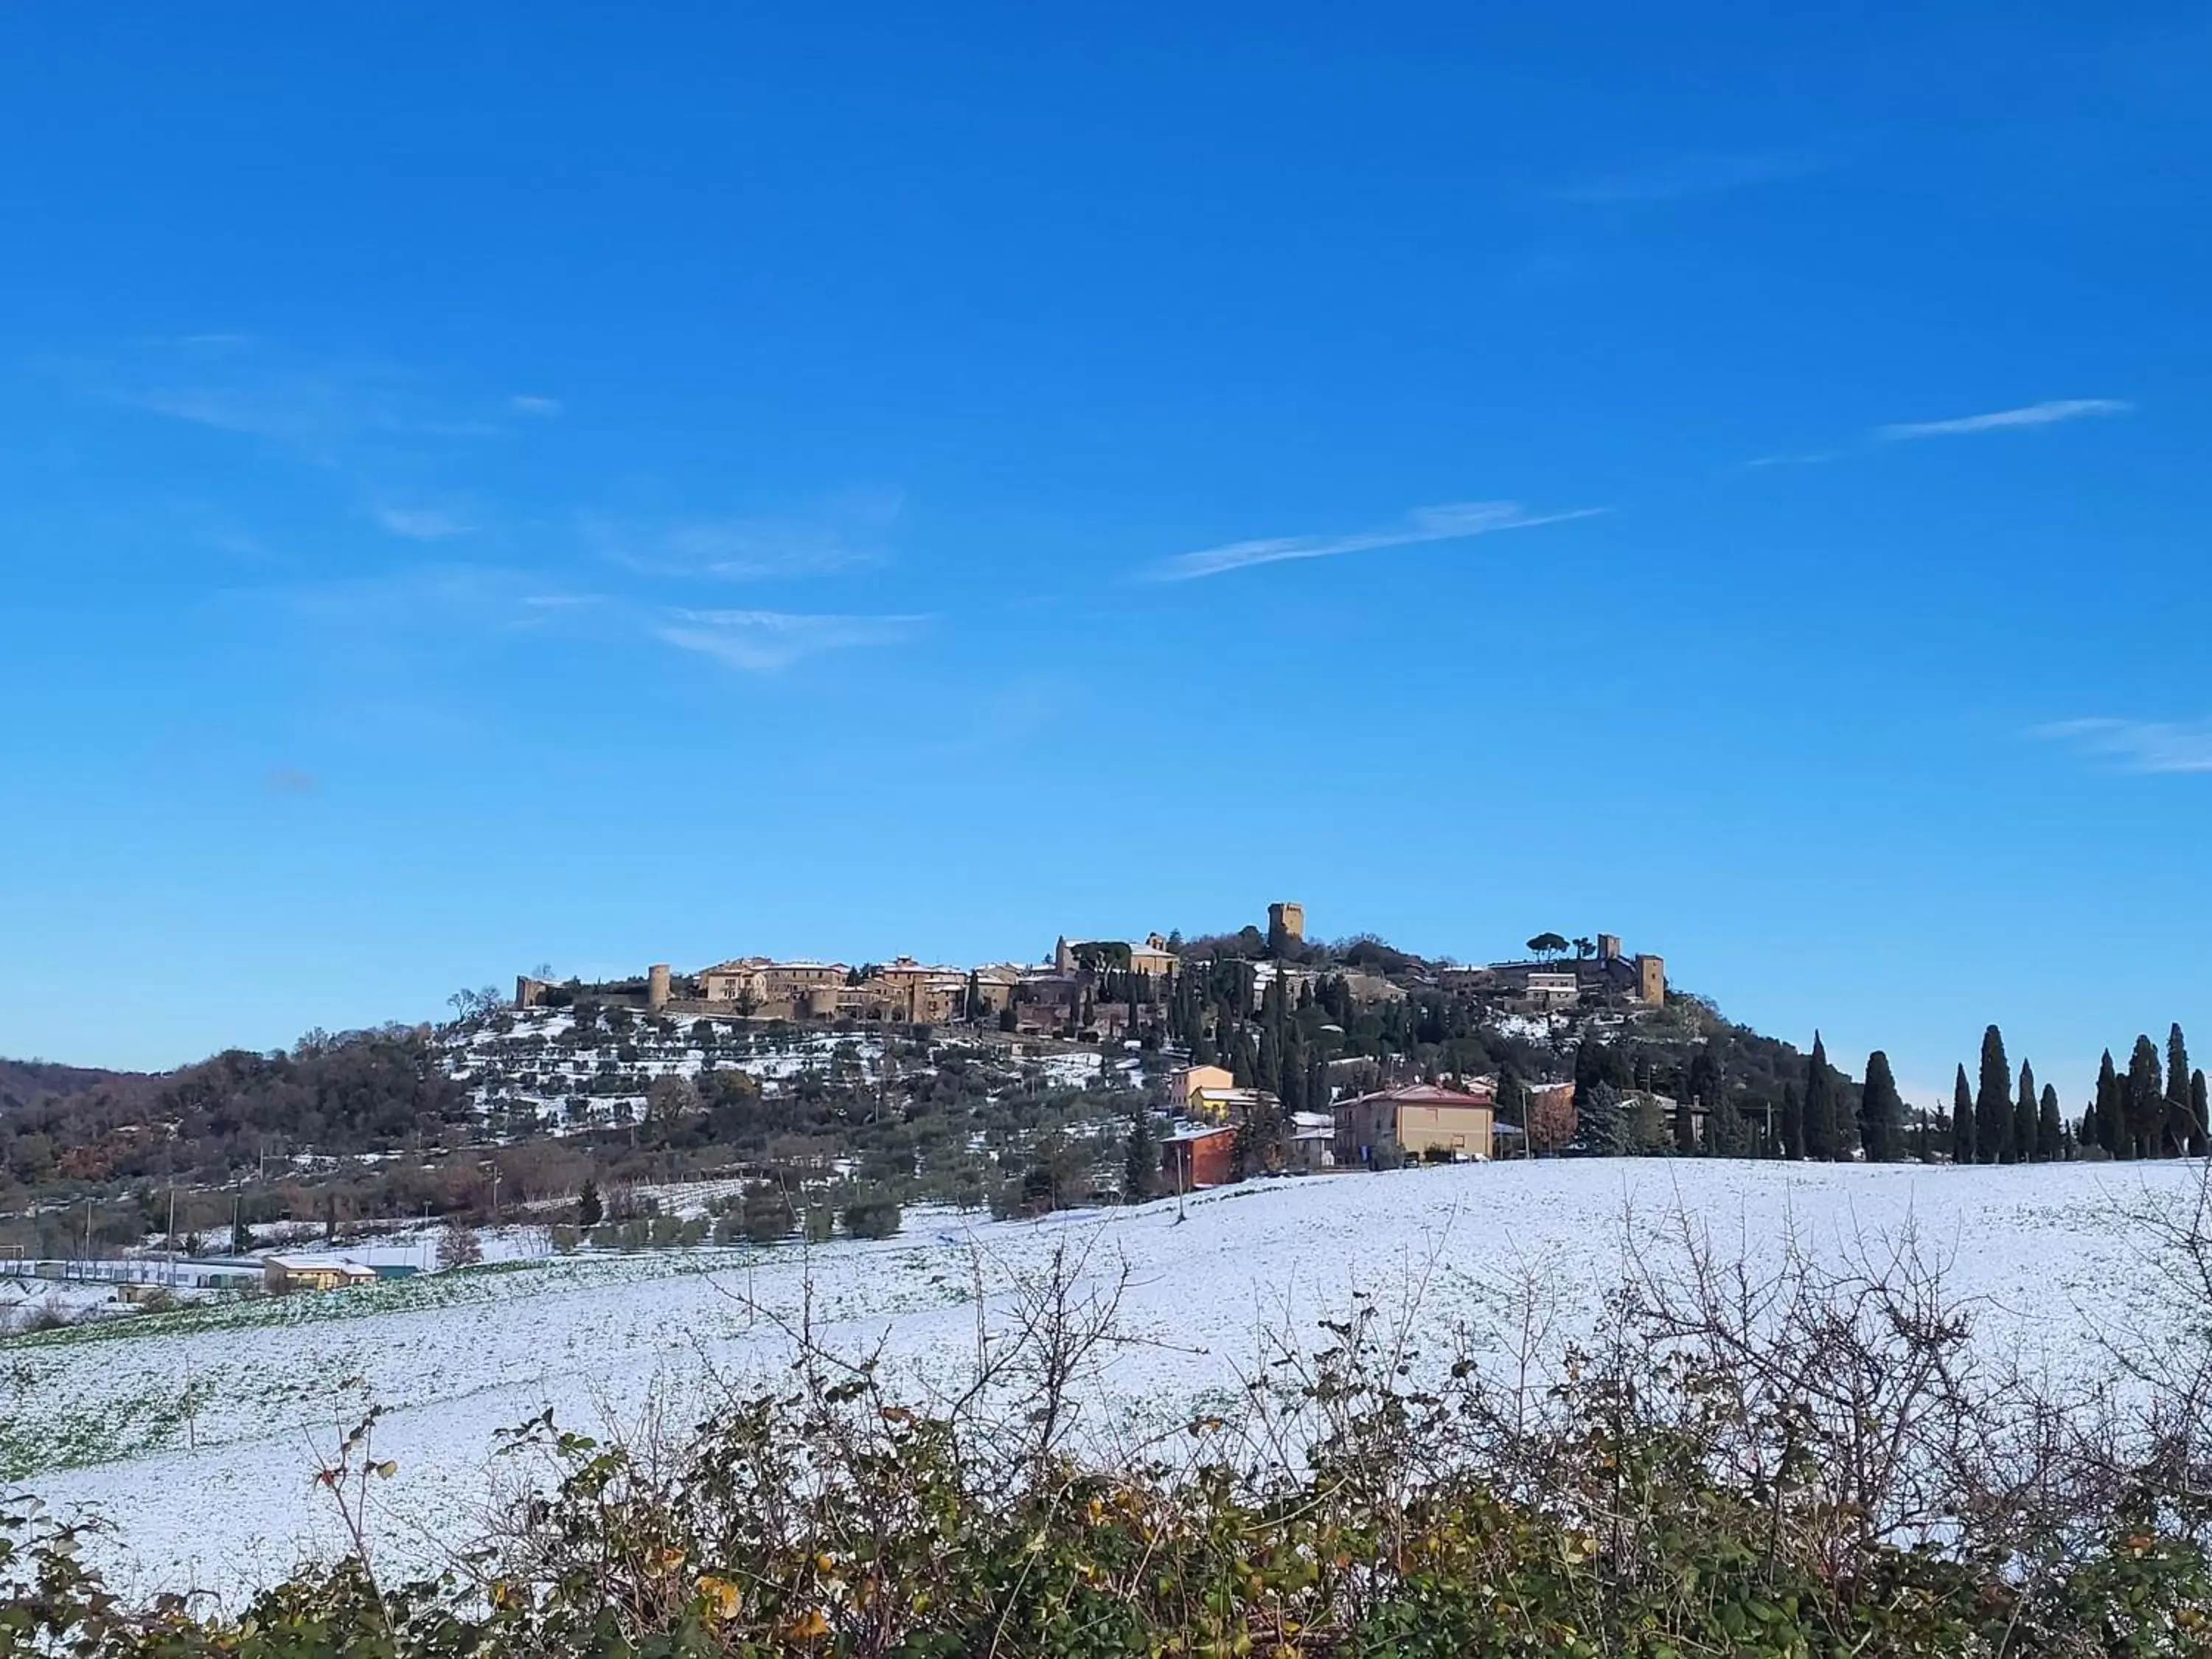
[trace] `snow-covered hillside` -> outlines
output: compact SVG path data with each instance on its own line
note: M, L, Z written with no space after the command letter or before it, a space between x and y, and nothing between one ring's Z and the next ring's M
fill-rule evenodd
M2085 1310L2125 1306L2142 1270L2120 1211L2197 1182L2196 1165L2061 1165L1970 1170L1638 1160L1471 1166L1257 1182L1134 1209L1011 1224L910 1212L903 1235L882 1243L565 1258L125 1322L17 1342L0 1352L0 1455L9 1473L62 1509L92 1504L116 1524L100 1548L138 1587L238 1589L336 1540L332 1517L309 1493L315 1455L371 1401L388 1407L375 1446L400 1465L377 1529L391 1556L420 1563L465 1538L487 1498L493 1432L550 1406L562 1421L585 1426L655 1395L697 1405L707 1364L740 1382L773 1376L788 1350L744 1299L795 1314L808 1281L831 1340L855 1348L883 1338L914 1387L956 1373L977 1338L976 1276L994 1308L1061 1243L1079 1245L1095 1277L1129 1271L1123 1316L1149 1344L1122 1349L1089 1406L1094 1425L1172 1422L1233 1389L1267 1329L1343 1311L1355 1288L1397 1300L1419 1279L1425 1321L1487 1328L1526 1272L1551 1285L1571 1317L1592 1316L1629 1249L1651 1246L1623 1231L1687 1208L1729 1247L1771 1258L1786 1234L1830 1256L1917 1228L1923 1247L1952 1258L1959 1287L1981 1298L1984 1336L2069 1360L2094 1358Z
M1145 1081L1137 1056L1116 1054L1103 1062L1097 1052L1041 1041L1018 1046L953 1035L923 1042L876 1032L773 1028L732 1020L677 1019L662 1030L654 1021L623 1013L610 1017L620 1024L578 1032L573 1014L563 1009L502 1012L459 1024L443 1034L439 1043L447 1069L465 1085L495 1133L568 1133L626 1123L641 1117L653 1080L669 1074L694 1079L706 1067L744 1071L771 1094L809 1073L827 1079L872 1085L889 1075L911 1077L929 1073L938 1055L957 1052L988 1069L1006 1089L1033 1082L1050 1086L1093 1086L1102 1080L1102 1063L1136 1087Z

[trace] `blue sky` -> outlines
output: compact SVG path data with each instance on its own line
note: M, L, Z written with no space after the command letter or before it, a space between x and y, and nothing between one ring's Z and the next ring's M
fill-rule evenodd
M1940 1085L1993 1018L2077 1106L2102 1047L2181 1018L2212 1054L2208 525L2211 525L2212 23L2185 4L1488 8L516 6L9 8L0 25L0 538L8 578L0 757L0 1053L146 1066L398 1016L542 961L586 974L747 952L1034 957L1055 935L1236 926L1296 896L1316 930L1481 959L1541 930L1618 932L1741 1019Z

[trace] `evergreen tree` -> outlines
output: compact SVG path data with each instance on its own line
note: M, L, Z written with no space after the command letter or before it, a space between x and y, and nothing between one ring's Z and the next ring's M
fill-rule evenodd
M1796 1159L1804 1157L1804 1115L1802 1104L1796 1084L1785 1085L1780 1115L1780 1155L1785 1158Z
M1627 1150L1628 1125L1617 1091L1610 1083L1601 1080L1584 1087L1577 1087L1575 1103L1578 1138L1590 1152L1601 1155L1620 1155Z
M2132 1147L2131 1157L2154 1158L2165 1155L2165 1107L2163 1079L2157 1046L2147 1035L2138 1035L2123 1087L2129 1136Z
M1972 1097L1962 1062L1957 1066L1951 1115L1951 1148L1953 1163L1958 1166L1976 1162L1976 1127Z
M2037 1122L2037 1157L2040 1162L2059 1162L2064 1155L2064 1131L2059 1100L2055 1085L2046 1085L2042 1089Z
M1698 1149L1694 1120L1688 1100L1686 1097L1677 1101L1673 1126L1674 1144L1676 1153L1686 1156L1694 1153Z
M2191 1086L2190 1105L2189 1151L2192 1157L2203 1157L2212 1151L2212 1116L2208 1116L2208 1089L2206 1074L2202 1069L2193 1073Z
M1885 1051L1870 1053L1867 1061L1859 1107L1859 1138L1866 1159L1870 1162L1893 1162L1899 1155L1903 1105Z
M1133 1110L1125 1146L1124 1201L1133 1204L1146 1201L1156 1194L1160 1174L1161 1153L1150 1108L1140 1105Z
M1692 1060L1687 1073L1686 1085L1687 1096L1692 1103L1705 1109L1709 1117L1720 1103L1724 1090L1721 1069L1710 1043L1700 1046Z
M1814 1045L1808 1060L1802 1120L1802 1157L1821 1161L1832 1161L1838 1156L1838 1110L1833 1073L1827 1061L1822 1036L1816 1030Z
M1279 1105L1263 1097L1247 1113L1238 1127L1233 1149L1239 1178L1248 1178L1281 1169L1288 1125Z
M2012 1161L2011 1137L2013 1120L2012 1078L1999 1028L1992 1023L1985 1030L1981 1050L1979 1087L1974 1101L1975 1139L1978 1161L1985 1164Z
M2032 1066L2023 1059L2019 1073L2019 1089L2011 1137L2014 1161L2027 1163L2037 1158L2039 1140L2039 1100Z
M1743 1158L1750 1150L1748 1131L1744 1119L1730 1099L1724 1094L1708 1104L1705 1135L1705 1151L1710 1157Z
M580 1190L579 1197L578 1222L580 1226L588 1229L599 1226L604 1217L604 1205L595 1181L587 1178Z
M1924 1165L1934 1162L1934 1152L1930 1130L1930 1114L1925 1108L1916 1109L1913 1135L1913 1155L1915 1161Z
M2112 1057L2108 1048L2103 1052L2094 1103L2096 1132L2094 1144L2114 1158L2124 1156L2123 1148L2126 1137L2124 1122L2122 1119L2122 1096Z
M2182 1028L2177 1022L2171 1026L2167 1044L2163 1143L2177 1152L2188 1151L2191 1142L2191 1127L2193 1118L2190 1093L2191 1070Z

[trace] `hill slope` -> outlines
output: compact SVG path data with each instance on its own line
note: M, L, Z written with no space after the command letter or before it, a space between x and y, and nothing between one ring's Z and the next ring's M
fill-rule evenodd
M2131 1197L2193 1190L2194 1167L2053 1165L1960 1171L1909 1166L1588 1160L1476 1166L1251 1183L1192 1199L1020 1224L916 1212L903 1236L883 1243L580 1255L438 1275L357 1291L152 1316L13 1341L0 1385L0 1470L54 1504L95 1503L120 1525L100 1547L155 1586L232 1587L288 1568L302 1547L336 1540L329 1517L306 1502L313 1454L373 1401L390 1409L377 1430L376 1455L398 1462L378 1529L392 1555L422 1560L475 1525L490 1493L486 1461L495 1431L550 1407L563 1423L586 1429L658 1400L681 1422L718 1387L776 1386L790 1352L772 1316L794 1320L809 1300L817 1328L841 1352L883 1346L904 1391L958 1386L984 1329L1003 1330L1061 1244L1080 1257L1085 1284L1120 1297L1120 1322L1132 1340L1086 1387L1085 1431L1103 1442L1172 1427L1193 1411L1230 1408L1273 1329L1307 1344L1318 1318L1343 1315L1357 1290L1395 1310L1417 1297L1424 1358L1440 1361L1462 1327L1478 1350L1498 1353L1524 1274L1542 1289L1559 1336L1589 1328L1632 1242L1647 1259L1663 1251L1667 1219L1685 1210L1709 1226L1723 1250L1771 1264L1792 1245L1839 1261L1916 1229L1924 1251L1953 1258L1952 1290L1978 1297L1980 1337L2095 1363L2083 1310L2125 1307L2141 1266L2113 1208Z

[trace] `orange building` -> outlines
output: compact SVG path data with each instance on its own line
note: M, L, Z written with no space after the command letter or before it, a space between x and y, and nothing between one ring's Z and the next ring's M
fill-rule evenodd
M1186 1128L1170 1135L1163 1146L1162 1173L1167 1190L1179 1193L1228 1183L1235 1179L1236 1127L1221 1126Z

